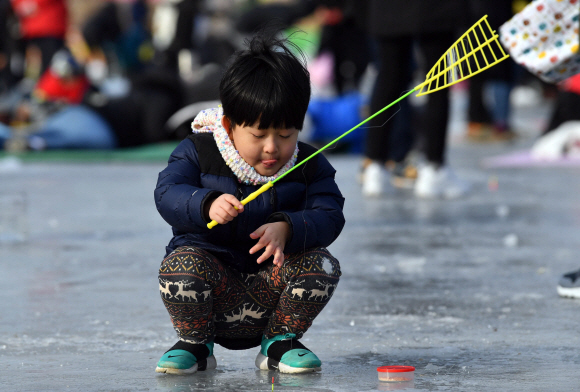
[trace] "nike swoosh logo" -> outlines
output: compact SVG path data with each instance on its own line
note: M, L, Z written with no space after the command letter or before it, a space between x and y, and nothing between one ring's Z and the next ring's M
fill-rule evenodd
M303 354L298 354L299 357L301 357L307 354L308 353L301 353Z

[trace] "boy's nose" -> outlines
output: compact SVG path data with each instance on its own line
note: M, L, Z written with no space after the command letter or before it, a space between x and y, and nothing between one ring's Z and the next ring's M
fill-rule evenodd
M274 138L268 138L264 146L264 150L266 153L273 154L277 152L278 148L276 143L275 142Z

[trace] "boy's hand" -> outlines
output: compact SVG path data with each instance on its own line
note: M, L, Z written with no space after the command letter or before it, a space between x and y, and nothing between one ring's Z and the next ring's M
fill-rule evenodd
M281 266L283 265L284 257L283 250L290 234L290 226L285 222L274 222L260 226L257 230L250 234L251 239L255 239L260 238L257 244L250 249L250 254L254 253L260 249L265 247L263 254L256 260L260 264L271 256L274 255L273 265Z
M243 212L244 207L237 198L230 194L222 194L212 202L211 206L210 206L208 215L211 220L214 220L220 224L225 224L233 220L239 213Z

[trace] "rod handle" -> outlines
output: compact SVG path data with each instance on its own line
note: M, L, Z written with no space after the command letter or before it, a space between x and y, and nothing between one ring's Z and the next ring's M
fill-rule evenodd
M244 199L240 201L242 205L246 205L249 202L253 200L262 193L266 191L272 187L273 183L271 181L265 184L257 190L249 195ZM212 229L214 227L218 225L218 223L214 220L211 221L211 222L207 224L208 229Z

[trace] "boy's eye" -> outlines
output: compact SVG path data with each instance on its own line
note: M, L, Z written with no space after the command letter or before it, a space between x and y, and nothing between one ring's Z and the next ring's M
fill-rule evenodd
M254 137L260 139L264 137L264 135L260 135L252 134Z
M281 138L286 139L290 138L291 135L279 135Z

